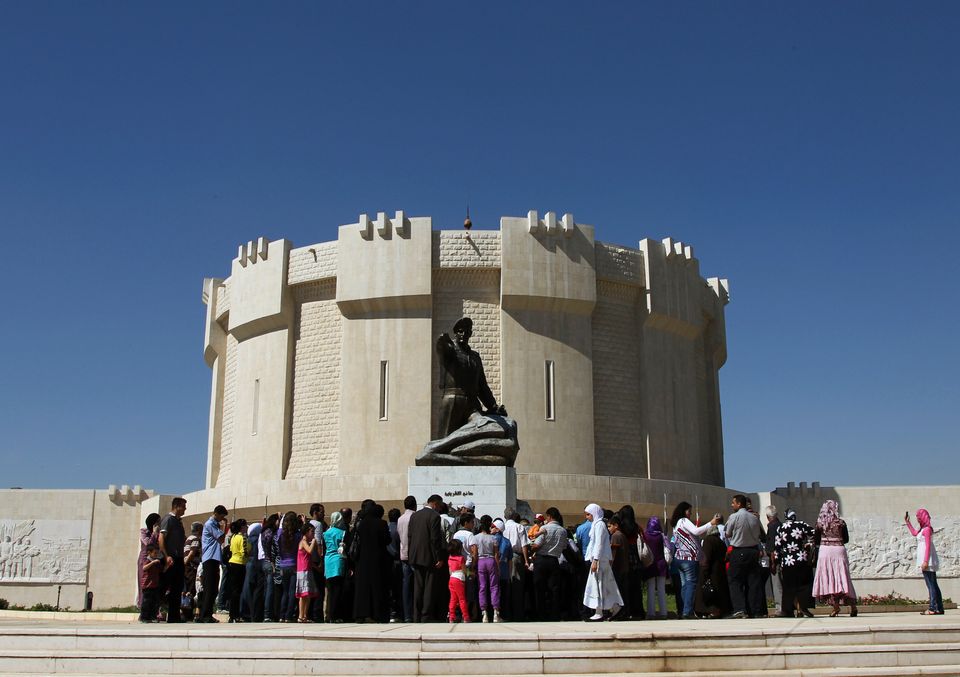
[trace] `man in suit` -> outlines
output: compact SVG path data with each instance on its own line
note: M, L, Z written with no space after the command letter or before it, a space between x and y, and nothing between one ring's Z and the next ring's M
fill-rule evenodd
M443 534L439 510L443 504L442 498L435 494L429 497L426 506L412 515L409 522L408 562L414 568L414 590L413 619L415 623L443 619L441 583L443 582L442 572L446 558L446 540Z

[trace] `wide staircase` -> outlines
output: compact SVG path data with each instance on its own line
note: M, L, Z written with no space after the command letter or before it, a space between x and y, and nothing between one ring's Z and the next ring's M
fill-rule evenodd
M638 675L662 673L697 675L732 673L761 676L890 675L960 675L960 615L948 613L945 617L921 617L914 614L880 614L849 618L796 620L784 619L725 621L464 625L194 625L69 622L3 622L0 626L0 675L252 675L584 675L609 674Z

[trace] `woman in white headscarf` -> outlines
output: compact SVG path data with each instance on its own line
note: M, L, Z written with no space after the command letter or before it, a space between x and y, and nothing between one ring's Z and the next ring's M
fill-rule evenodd
M589 621L601 621L604 617L604 612L609 610L614 617L624 603L616 584L611 565L612 555L608 530L603 520L603 510L596 504L590 504L585 509L585 518L592 522L589 543L584 554L585 561L590 564L590 573L588 577L583 600L583 605L596 611Z

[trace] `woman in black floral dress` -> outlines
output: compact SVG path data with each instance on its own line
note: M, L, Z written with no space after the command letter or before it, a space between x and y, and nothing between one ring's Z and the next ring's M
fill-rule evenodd
M787 519L779 527L775 541L775 557L781 572L782 584L781 617L795 617L795 607L803 616L812 617L809 607L812 603L812 587L814 575L812 561L814 531L811 526L797 519L796 512L788 509L785 515Z

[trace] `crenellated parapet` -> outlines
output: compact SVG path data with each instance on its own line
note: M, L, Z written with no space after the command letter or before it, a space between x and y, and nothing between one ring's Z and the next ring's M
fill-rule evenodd
M536 210L530 210L527 216L527 228L529 233L533 235L541 235L571 237L574 235L576 228L573 215L569 213L565 213L559 221L555 212L547 212L541 220Z
M588 315L596 303L596 272L594 238L594 227L576 223L571 214L566 214L558 221L554 212L547 212L541 221L536 211L530 211L526 218L501 217L502 255L501 294L503 310L520 309L558 310Z
M274 330L290 327L293 317L293 303L287 284L288 260L291 244L288 240L270 241L263 237L239 246L238 256L233 261L230 280L231 310L228 329L239 341Z
M382 239L390 240L394 235L404 238L409 236L410 221L405 216L404 211L398 209L392 219L384 212L378 212L375 220L371 220L367 214L360 214L358 224L361 237L366 240L372 240L375 232Z
M205 316L204 345L204 359L208 366L212 367L217 356L225 353L226 332L218 320L222 312L218 308L221 297L225 296L225 287L222 279L214 278L205 278L203 282L202 299L207 308Z
M722 309L728 300L727 281L714 277L715 283L706 282L700 275L699 264L691 245L667 237L660 241L645 239L640 242L640 250L643 256L644 274L646 289L645 303L649 322L652 326L692 338L702 333L706 321L715 319L722 315ZM705 288L714 289L714 293L708 296L703 293Z
M432 266L432 220L428 217L406 217L403 211L397 211L392 219L383 212L378 213L376 220L371 220L367 214L361 214L357 222L339 227L338 247L337 303L346 316L395 309L428 309L430 305Z

